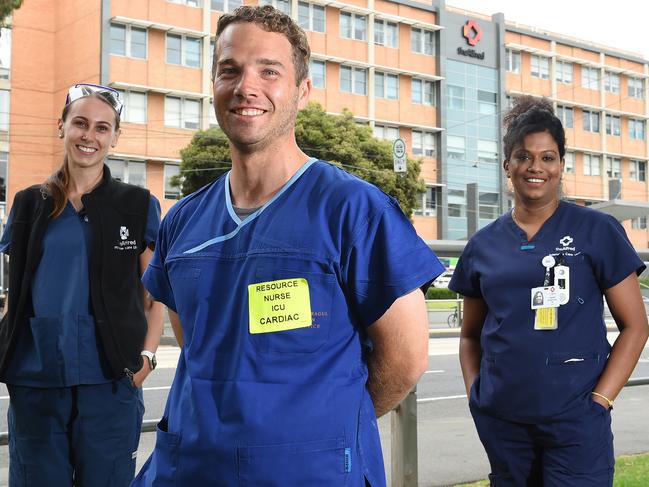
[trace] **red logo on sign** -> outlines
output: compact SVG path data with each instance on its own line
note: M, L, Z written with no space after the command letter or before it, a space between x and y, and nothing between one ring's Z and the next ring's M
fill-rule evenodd
M481 39L482 35L482 30L478 24L475 20L468 20L463 27L463 35L466 39L468 44L472 46L476 46Z

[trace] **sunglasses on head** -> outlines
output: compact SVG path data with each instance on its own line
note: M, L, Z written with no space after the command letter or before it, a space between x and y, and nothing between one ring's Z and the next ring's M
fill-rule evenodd
M66 106L78 99L96 94L100 96L114 108L116 112L120 115L123 107L123 102L119 92L113 88L100 85L80 83L71 87L68 92L66 99Z

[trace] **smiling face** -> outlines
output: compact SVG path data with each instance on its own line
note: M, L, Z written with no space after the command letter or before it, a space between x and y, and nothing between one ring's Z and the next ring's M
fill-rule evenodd
M64 135L64 147L68 162L71 167L75 166L84 168L102 165L110 147L116 143L119 136L119 131L116 127L116 113L109 104L96 97L89 96L80 99L70 104L64 120L59 120L59 131Z
M549 132L537 132L526 135L522 143L514 146L510 159L504 162L504 168L511 179L517 204L528 204L543 205L558 201L559 197L558 193L564 162L560 157L557 143Z
M287 143L294 142L294 128L297 111L306 105L311 87L310 80L306 79L297 85L291 44L283 34L265 31L254 23L240 22L229 25L219 37L216 48L216 70L214 82L214 103L217 120L233 146L243 152L255 152L271 146L282 148Z

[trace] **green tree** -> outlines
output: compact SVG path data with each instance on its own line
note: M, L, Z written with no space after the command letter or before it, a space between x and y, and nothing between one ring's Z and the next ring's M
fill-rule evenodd
M22 4L24 0L0 0L0 27L4 26L6 19L14 10L19 8Z
M408 158L406 173L398 174L393 171L392 142L376 139L373 135L371 127L354 123L352 114L347 110L341 115L328 115L319 104L310 103L306 108L298 113L296 125L296 140L302 151L314 157L329 161L373 184L397 199L404 213L410 216L417 202L418 194L425 190L425 186L420 177L421 162ZM226 137L220 129L210 129L196 133L189 145L181 151L180 175L173 182L186 195L209 183L229 169L231 165L229 149Z

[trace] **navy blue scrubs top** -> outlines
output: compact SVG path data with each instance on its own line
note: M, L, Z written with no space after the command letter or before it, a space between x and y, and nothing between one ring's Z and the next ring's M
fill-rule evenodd
M43 252L31 286L34 315L18 339L15 352L9 362L5 376L6 382L10 384L35 387L67 387L76 385L105 383L112 380L103 373L108 368L96 334L89 293L89 265L92 237L87 215L83 209L77 213L69 201L61 215L49 223L43 239ZM146 245L155 241L160 221L160 204L152 194L149 205L145 238ZM11 212L0 243L0 252L10 253L12 212Z
M636 253L620 223L611 216L589 208L561 202L554 214L548 219L532 240L528 242L525 232L517 226L508 212L478 232L469 240L456 266L449 288L465 296L483 299L488 309L481 335L482 356L479 374L471 390L471 403L486 412L512 421L533 422L553 418L577 408L590 398L590 394L603 370L610 351L603 315L603 292L619 283L633 272L640 273L646 267ZM535 311L531 309L531 288L543 286L545 273L542 258L551 254L558 261L561 255L570 271L570 301L558 308L558 328L554 330L534 330Z

